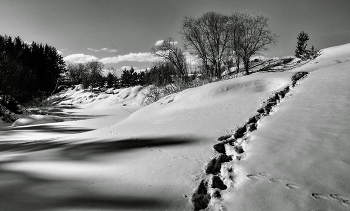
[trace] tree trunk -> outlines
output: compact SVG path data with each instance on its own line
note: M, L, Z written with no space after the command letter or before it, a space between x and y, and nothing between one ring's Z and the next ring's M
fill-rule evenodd
M247 62L245 59L244 63L244 67L246 72L246 76L247 75L251 74L249 72L249 59Z

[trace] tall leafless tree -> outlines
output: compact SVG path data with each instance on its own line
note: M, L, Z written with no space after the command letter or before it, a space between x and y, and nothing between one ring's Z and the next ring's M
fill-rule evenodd
M183 36L184 42L186 49L189 49L191 53L199 57L201 60L203 67L207 71L213 76L220 78L223 70L222 66L226 57L229 47L230 37L230 33L228 25L228 17L214 12L208 12L201 17L197 19L190 17L185 17L183 23L181 32Z
M152 54L162 59L166 62L170 63L174 68L178 77L188 76L188 70L186 62L186 58L184 52L177 44L177 42L175 42L173 38L168 38L164 40L163 40L161 44L153 48L152 49Z
M277 36L272 32L269 26L268 22L268 18L264 15L252 16L246 13L238 13L233 15L237 17L234 29L235 28L237 35L235 38L235 49L238 60L242 59L246 75L250 74L249 70L250 60L253 56L260 54L263 51L267 50L268 45L275 44Z
M98 86L98 82L101 81L102 76L101 75L102 71L104 67L103 63L102 63L98 61L89 61L91 62L87 62L85 66L88 71L89 75L88 74L89 81L91 88L91 92L93 87L97 87Z
M276 35L273 34L268 24L268 19L265 15L252 16L246 13L235 13L230 17L213 12L210 12L197 19L190 17L185 17L182 27L182 33L186 49L189 49L191 53L198 56L201 60L205 71L210 71L211 75L220 78L225 64L232 64L232 58L234 58L239 72L239 65L242 61L243 63L246 74L249 74L249 64L252 57L267 49L268 45L276 42Z

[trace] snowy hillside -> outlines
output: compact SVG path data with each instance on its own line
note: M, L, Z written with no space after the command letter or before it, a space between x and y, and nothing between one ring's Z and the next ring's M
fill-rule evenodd
M0 129L0 183L1 187L0 210L64 210L191 210L195 209L224 210L350 210L350 157L349 153L350 103L350 44L322 50L320 57L300 67L283 72L265 72L209 84L171 95L145 107L141 107L142 87L118 90L113 94L90 95L77 89L64 93L64 100L55 111L65 121L39 124ZM295 88L291 79L299 71L310 72L306 77L297 78Z

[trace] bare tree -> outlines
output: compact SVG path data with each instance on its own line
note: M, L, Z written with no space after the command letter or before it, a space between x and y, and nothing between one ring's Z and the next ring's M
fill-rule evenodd
M89 82L91 86L91 90L92 92L92 88L98 86L98 84L101 80L102 76L101 74L104 67L103 63L96 61L89 61L91 62L87 62L85 66L89 73Z
M87 69L86 69L84 64L80 63L76 63L78 64L68 64L67 67L67 75L70 81L73 82L78 83L82 83L84 78L85 77L89 74L88 73Z
M241 35L242 25L243 24L242 22L241 13L235 13L229 17L229 28L231 37L230 38L229 45L230 49L229 54L228 53L229 58L233 58L234 62L236 65L236 73L239 73L240 71L241 56L240 55L239 46L241 45L242 39Z
M166 62L170 63L174 68L177 76L179 77L188 76L188 71L186 62L186 58L183 50L177 46L177 42L175 42L173 38L168 38L164 40L161 44L154 48L152 48L152 54L163 59Z
M238 60L242 59L246 75L248 75L249 71L250 59L254 56L259 54L263 51L267 50L268 45L275 44L277 35L273 34L269 26L268 22L268 18L264 15L252 16L246 13L237 13L232 16L236 16L235 20L234 29L236 34L234 44L234 48Z
M228 22L228 17L214 12L208 12L201 17L197 19L190 17L185 17L183 23L181 32L183 36L184 42L186 49L189 49L191 53L199 57L205 70L213 76L220 78L223 70L222 66L224 65L225 59L229 49L230 37L231 37Z

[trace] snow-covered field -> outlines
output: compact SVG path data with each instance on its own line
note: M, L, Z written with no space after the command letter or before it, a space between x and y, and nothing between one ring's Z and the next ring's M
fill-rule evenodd
M209 84L171 95L145 107L141 107L143 88L137 87L116 91L112 94L95 95L74 89L61 95L66 98L54 111L65 121L45 123L45 118L38 116L19 121L16 127L3 127L0 132L0 210L193 210L198 201L193 202L194 198L209 202L208 210L350 210L350 204L350 106L350 44L323 49L321 57L299 67L285 72L257 73L243 77ZM258 119L255 129L243 133L241 137L234 137L237 132L251 117L256 116L264 101L283 91L287 86L292 89L273 107L272 111ZM291 85L291 77L298 71L310 72L307 77L299 81L293 89ZM223 153L216 146L220 142L225 142ZM224 153L229 159L215 163Z

